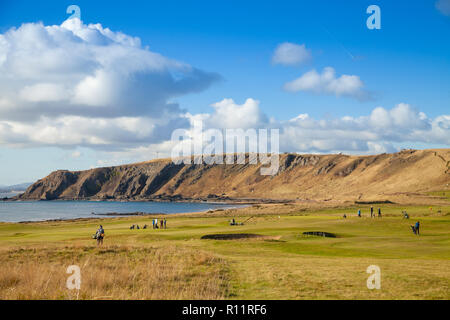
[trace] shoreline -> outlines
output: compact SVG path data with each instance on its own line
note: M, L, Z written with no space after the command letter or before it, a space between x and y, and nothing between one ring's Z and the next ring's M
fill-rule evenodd
M62 202L66 201L95 202L120 202L124 203L131 202L144 202L167 203L196 203L219 204L243 205L264 204L275 204L294 203L299 201L300 199L295 200L291 199L268 199L246 198L180 198L176 197L169 199L163 199L159 198L151 199L117 199L79 198L55 199L50 200L44 199L21 199L13 197L14 198L6 198L0 199L0 201L9 202Z
M112 213L98 214L94 214L90 217L71 218L65 219L56 219L34 220L29 220L13 222L8 222L0 221L0 224L29 224L36 223L59 222L70 222L87 221L94 220L117 219L121 219L134 217L171 216L176 216L195 215L206 214L210 212L213 213L216 211L224 211L229 209L236 210L250 207L248 206L243 206L241 207L235 207L224 209L217 209L204 211L190 212L168 213Z
M214 208L216 209L209 208L201 211L185 212L168 213L158 212L151 213L143 212L128 212L124 213L116 212L99 213L91 212L90 216L81 217L73 218L54 218L38 220L7 221L0 221L0 224L28 224L35 223L58 222L68 222L87 221L97 219L97 220L112 219L116 219L136 217L166 216L194 215L213 213L217 211L236 210L251 207L251 204L235 203L236 206L232 206L225 208ZM234 205L229 203L211 202L207 204L228 205ZM72 201L70 200L58 200L61 201ZM74 201L80 201L79 199Z
M74 218L62 219L55 219L37 220L33 221L33 220L20 221L16 222L0 222L2 224L27 224L38 223L61 222L69 222L67 223L83 221L101 220L110 219L114 218L119 219L123 218L141 216L141 217L148 216L153 216L158 215L156 216L165 215L171 215L186 214L184 213L169 214L161 213L151 213L147 214L138 215L130 214L121 214L118 216L99 216ZM193 212L192 214L200 213L204 213L202 212Z

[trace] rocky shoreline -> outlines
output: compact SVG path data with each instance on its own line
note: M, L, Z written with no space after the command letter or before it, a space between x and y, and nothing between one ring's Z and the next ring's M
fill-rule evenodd
M291 203L295 202L294 200L274 199L241 198L236 198L224 197L213 195L209 195L208 197L188 198L176 195L174 196L159 195L157 196L144 198L142 197L129 197L125 198L121 197L105 197L99 198L97 197L61 198L51 200L41 199L28 199L20 198L20 196L16 196L11 198L6 198L0 199L0 201L96 201L125 202L184 202L220 204L270 204Z

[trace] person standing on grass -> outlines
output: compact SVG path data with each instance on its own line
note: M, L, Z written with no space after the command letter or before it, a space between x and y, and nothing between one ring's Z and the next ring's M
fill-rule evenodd
M371 206L370 210L371 218L373 218L373 206Z
M166 229L166 222L167 222L165 217L164 220L164 229Z
M378 217L381 218L382 216L381 212L381 208L378 208Z
M420 235L419 229L420 227L420 222L418 221L416 222L414 228L415 226L416 234L419 235Z
M358 213L358 217L361 217L361 210L359 208Z
M96 233L97 244L98 246L103 245L103 241L105 234L105 232L101 224L99 227L99 228Z

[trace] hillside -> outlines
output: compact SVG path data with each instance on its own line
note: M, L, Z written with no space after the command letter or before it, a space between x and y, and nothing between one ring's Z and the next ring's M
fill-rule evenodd
M99 168L83 171L57 171L31 185L19 198L23 200L87 199L154 200L207 199L213 200L246 199L313 201L375 201L386 200L406 202L413 198L417 199L432 191L448 190L450 182L450 149L436 149L434 150L407 150L396 153L367 156L331 155L312 155L284 154L280 155L280 169L276 176L262 176L259 171L260 165L176 165L168 159L111 167Z

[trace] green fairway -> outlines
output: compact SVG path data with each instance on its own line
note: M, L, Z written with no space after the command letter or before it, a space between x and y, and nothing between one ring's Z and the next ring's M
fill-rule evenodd
M109 249L111 254L110 260L113 265L115 251L119 255L130 250L149 250L173 253L182 263L184 255L191 257L201 254L215 261L189 265L189 271L200 277L208 278L209 273L220 274L220 288L206 296L194 296L200 298L253 299L450 299L450 207L402 207L395 205L383 205L383 218L369 218L368 205L362 208L363 218L356 217L357 208L348 208L313 210L297 210L294 205L288 212L281 210L282 206L271 208L272 214L257 214L254 207L233 211L233 216L226 211L212 214L167 216L167 230L151 229L151 217L137 217L65 222L52 222L25 224L0 224L0 245L2 265L13 263L13 258L27 262L26 248L34 250L32 256L38 256L40 250L58 252L70 252L70 263L77 264L77 255L81 261L100 256ZM205 234L245 233L272 236L264 239L215 240L201 240ZM369 265L378 265L381 270L381 289L369 290L365 284L369 275L366 270ZM91 237L100 222L104 226L106 233L104 249L97 249ZM306 231L325 231L335 234L337 238L330 238L302 235ZM0 278L0 297L16 297L6 294L12 286ZM419 219L421 225L420 236L414 235L409 227ZM52 264L52 260L62 265L67 261L63 257L40 261L41 265ZM184 274L175 279L184 285L193 281L191 277ZM131 224L150 225L149 229L129 230ZM230 226L228 221L234 217L238 222L247 221L244 226ZM406 209L411 218L402 220L401 211ZM72 250L83 250L89 247L88 253L78 254ZM159 297L148 293L134 298ZM62 288L61 298L69 298ZM65 269L61 268L58 272L64 275ZM161 298L171 298L170 293ZM85 298L93 298L87 292ZM120 298L117 294L110 298ZM347 220L342 217L346 212Z

